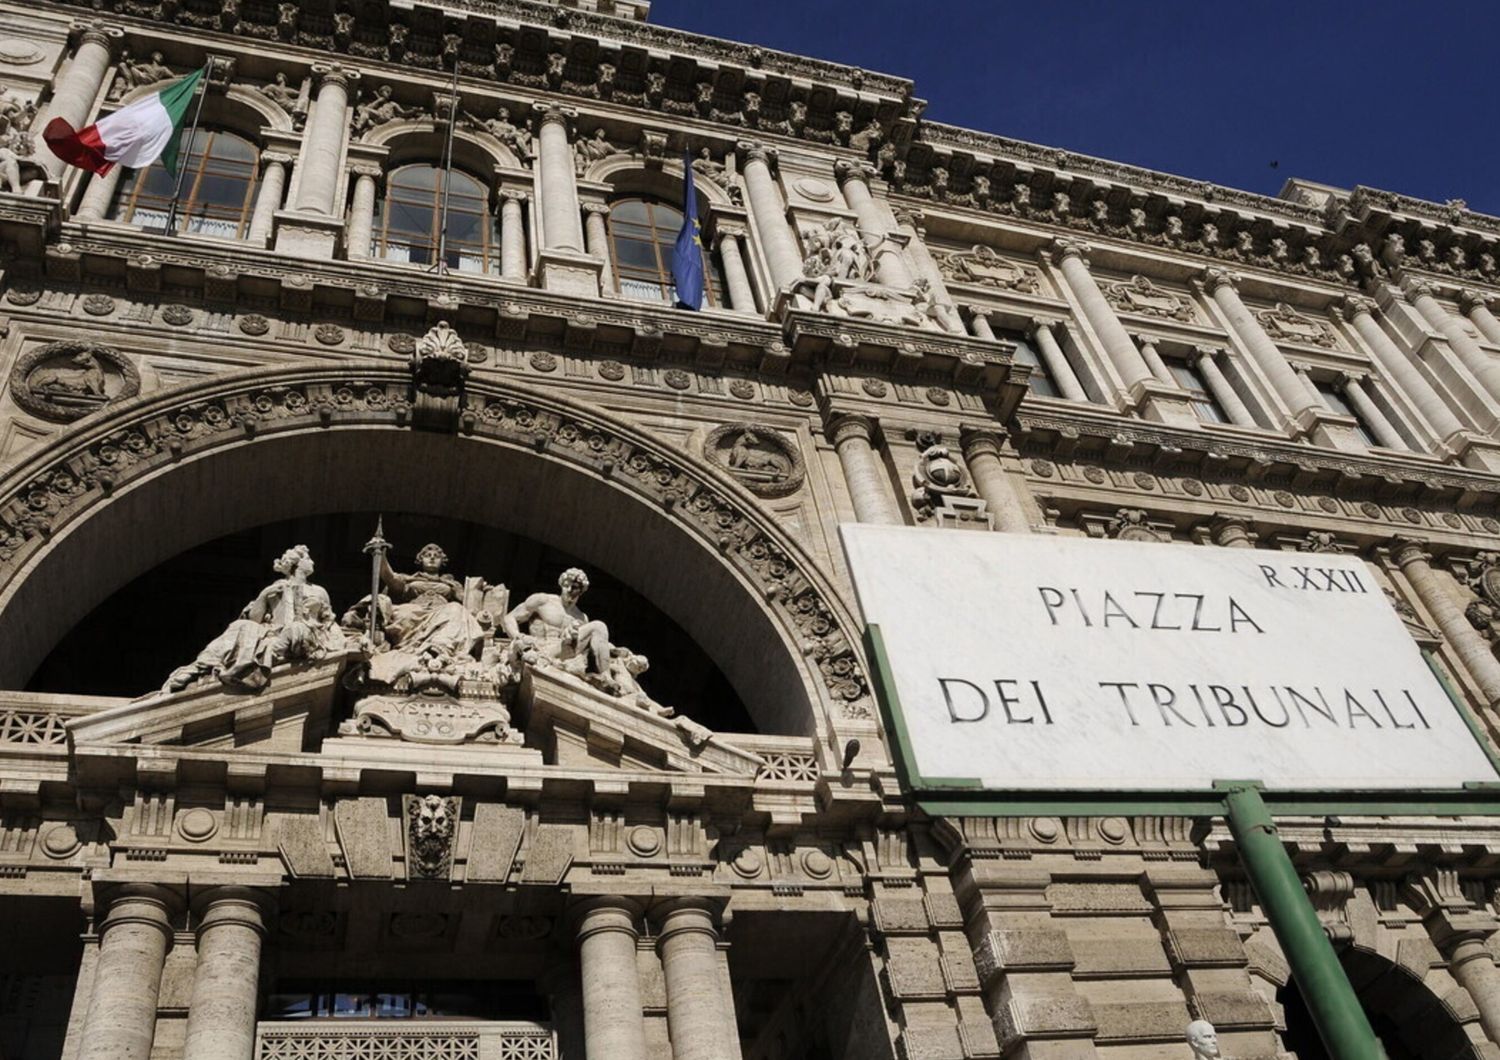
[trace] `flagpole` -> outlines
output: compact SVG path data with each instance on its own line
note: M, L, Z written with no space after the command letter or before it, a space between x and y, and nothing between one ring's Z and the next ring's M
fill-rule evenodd
M191 150L198 126L204 99L207 93L209 70L212 60L206 61L202 71L203 75L197 88L197 99L192 120L187 137L187 150L180 154L173 195L170 203L166 226L166 235L175 236L175 223L186 170L186 161L191 155Z
M452 148L458 115L458 103L457 86L459 73L460 57L455 53L453 74L450 85L450 107L443 156L444 178L440 199L438 243L435 270L439 276L447 275L448 269L446 259L446 228L452 172L451 164Z

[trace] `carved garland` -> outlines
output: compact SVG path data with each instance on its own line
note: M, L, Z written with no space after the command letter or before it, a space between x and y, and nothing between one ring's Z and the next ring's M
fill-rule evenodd
M409 375L390 366L365 364L238 373L166 395L147 407L84 429L70 446L66 441L30 460L0 482L0 589L14 577L28 554L67 523L80 518L122 486L188 454L204 453L257 436L321 425L326 428L410 422ZM781 619L796 633L800 648L844 718L873 717L868 680L846 617L795 545L781 541L772 521L756 511L752 501L735 496L742 488L720 472L705 474L650 440L550 398L488 382L472 385L461 428L468 435L543 453L613 479L654 500L711 543L755 585Z
M707 435L704 442L704 454L709 463L729 474L756 495L767 498L787 496L800 489L805 477L805 468L798 448L773 428L762 424L732 423L715 428Z

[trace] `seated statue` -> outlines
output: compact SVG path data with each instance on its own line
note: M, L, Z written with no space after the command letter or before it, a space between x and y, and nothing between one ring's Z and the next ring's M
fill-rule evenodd
M346 643L343 631L337 626L327 591L309 581L315 567L306 546L298 545L286 551L272 566L282 577L262 591L225 630L200 652L192 663L174 670L163 687L164 692L175 693L206 677L215 677L227 688L255 693L268 685L271 669L286 662L315 659L343 650Z
M578 602L589 585L588 576L579 568L568 568L559 577L559 593L535 593L504 615L501 621L503 631L513 642L529 644L536 660L544 665L554 665L575 676L604 675L609 671L612 648L607 627L602 621L592 620L578 607Z
M476 659L486 633L480 619L466 607L464 582L443 571L448 559L441 547L430 543L417 552L418 571L409 575L395 572L382 552L380 559L380 578L390 597L377 601L388 650L378 651L371 659L371 677L381 684L390 684L417 668L422 658L434 655L455 660ZM366 596L345 617L345 626L361 625L361 608L367 617L370 601Z

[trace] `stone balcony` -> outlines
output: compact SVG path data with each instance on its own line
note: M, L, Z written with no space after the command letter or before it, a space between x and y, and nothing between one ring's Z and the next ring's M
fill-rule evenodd
M510 1022L427 1020L398 1021L298 1020L290 1021L261 1021L257 1031L256 1060L557 1060L556 1035L548 1025L529 1022Z

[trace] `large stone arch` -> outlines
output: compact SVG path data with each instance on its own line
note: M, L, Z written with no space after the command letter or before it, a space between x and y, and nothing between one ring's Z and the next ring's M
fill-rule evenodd
M820 732L832 718L870 718L871 704L852 617L812 561L739 486L704 463L624 423L560 397L494 379L473 380L456 435L412 429L408 372L387 362L249 369L153 394L85 419L0 480L0 687L17 687L70 626L129 579L185 549L248 525L332 511L401 509L451 515L547 540L610 572L649 598L694 637L729 678L764 732Z

